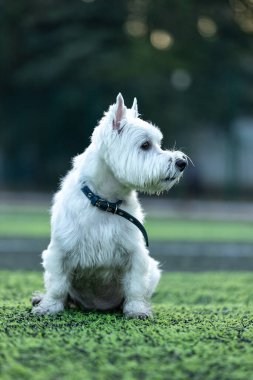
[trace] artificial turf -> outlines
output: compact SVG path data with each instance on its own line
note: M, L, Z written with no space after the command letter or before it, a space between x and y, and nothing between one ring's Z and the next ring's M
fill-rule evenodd
M119 313L84 313L73 310L62 313L55 316L39 317L31 315L29 299L33 290L42 288L42 274L26 272L0 272L0 380L25 379L49 379L97 380L118 379L183 380L187 379L220 380L253 380L253 273L202 273L198 274L184 273L164 273L156 295L153 299L153 307L155 315L153 320L127 320Z

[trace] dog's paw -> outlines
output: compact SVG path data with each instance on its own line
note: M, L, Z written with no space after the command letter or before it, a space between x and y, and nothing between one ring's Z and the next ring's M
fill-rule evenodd
M41 301L38 305L33 307L31 313L35 315L50 315L58 313L64 310L64 304L61 302L55 302L49 303Z
M32 306L35 306L39 304L42 300L44 295L43 294L38 292L34 292L32 297L31 300Z
M124 313L125 317L128 319L143 319L141 320L148 319L152 319L153 317L153 315L151 311L147 313Z
M153 316L150 305L146 302L142 301L130 301L125 304L123 310L125 317L130 319L133 318L143 319L152 318Z

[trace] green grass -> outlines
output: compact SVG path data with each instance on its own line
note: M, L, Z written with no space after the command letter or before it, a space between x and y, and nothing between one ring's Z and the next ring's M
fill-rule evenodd
M161 219L147 218L145 225L151 240L173 240L196 241L216 241L220 242L224 241L235 242L253 242L253 228L252 223L233 222L200 221L165 219ZM0 237L22 236L23 237L48 237L50 232L49 214L46 210L37 208L6 208L1 210L0 215Z
M183 380L187 379L206 380L253 380L253 273L222 273L188 274L182 273L164 274L157 293L153 301L155 316L154 320L127 320L120 314L82 313L78 311L66 311L56 316L38 317L30 315L29 299L33 290L42 288L42 275L36 273L0 272L0 380L20 379L29 380L83 379L102 380L112 379Z

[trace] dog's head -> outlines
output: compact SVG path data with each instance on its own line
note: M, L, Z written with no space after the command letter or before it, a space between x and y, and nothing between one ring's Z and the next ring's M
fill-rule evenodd
M137 102L135 97L132 108L128 109L125 106L123 97L120 93L116 98L116 103L111 106L99 125L95 130L92 137L92 142L99 146L101 155L116 177L121 183L129 187L143 192L152 193L161 192L165 190L169 190L182 176L183 172L187 165L187 159L185 154L180 151L163 150L161 147L162 135L161 131L151 123L143 121L139 116Z

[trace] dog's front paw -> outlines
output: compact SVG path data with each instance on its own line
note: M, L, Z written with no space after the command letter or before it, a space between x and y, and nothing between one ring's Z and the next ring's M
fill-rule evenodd
M38 292L34 292L32 297L31 300L32 306L35 306L39 304L42 300L44 295L42 293Z
M153 315L151 311L147 313L124 313L124 314L127 319L140 319L145 320L143 319L153 318Z
M123 312L127 319L128 318L134 318L143 319L152 318L153 316L150 305L146 302L142 301L131 301L129 302L128 302L124 305Z
M42 302L45 300L42 300L38 305L33 307L31 312L35 315L49 315L58 313L64 310L64 304L61 302L57 301L47 302Z

